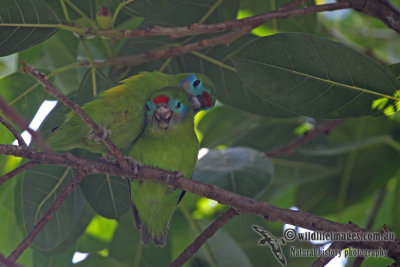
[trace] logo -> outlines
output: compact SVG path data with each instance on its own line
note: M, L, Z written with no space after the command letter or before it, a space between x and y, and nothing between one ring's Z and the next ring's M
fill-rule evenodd
M282 239L279 240L273 235L259 226L255 225L251 226L255 232L259 234L259 235L263 237L258 241L258 245L263 246L267 244L269 245L273 254L278 261L280 263L284 266L288 265L287 264L286 259L282 251L281 245L283 245L286 243L284 239L280 238Z

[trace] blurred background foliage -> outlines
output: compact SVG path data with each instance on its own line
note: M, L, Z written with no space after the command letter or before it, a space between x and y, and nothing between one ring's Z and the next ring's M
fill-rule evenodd
M396 107L400 82L400 40L397 33L378 20L352 10L343 10L270 21L228 45L220 45L168 59L149 62L138 65L115 64L102 67L101 61L114 56L130 56L170 46L178 46L204 37L186 37L172 40L162 35L119 40L118 44L107 38L79 38L67 29L34 27L46 24L73 23L77 25L96 28L96 12L103 4L115 14L114 29L146 28L153 25L166 26L183 26L198 22L214 23L266 13L286 4L288 0L183 0L138 0L121 2L117 0L43 0L27 1L1 0L0 8L0 95L30 123L45 100L54 100L31 78L17 71L21 60L48 74L59 90L81 105L98 93L117 84L119 80L144 70L170 73L187 72L203 72L216 84L218 102L215 108L198 114L195 119L196 129L202 148L193 179L207 183L212 183L239 194L268 202L283 208L297 208L339 222L351 221L363 227L372 222L371 230L378 231L385 223L400 236L400 161L399 118ZM166 248L143 247L130 215L127 186L123 178L94 174L83 181L18 261L25 266L166 266L209 224L227 208L213 201L188 193L173 215ZM0 186L0 253L7 256L40 218L74 173L72 169L53 166L38 166ZM238 215L212 237L186 266L280 266L267 247L256 246L259 236L250 229L256 223L278 236L282 235L283 224L269 223L257 215ZM312 140L292 154L267 158L264 153L285 145L316 127L325 123L327 119L346 119L336 129ZM44 136L63 121L68 109L58 104L39 128ZM22 159L0 155L0 173L4 174L21 164ZM289 266L307 266L315 259L287 257ZM380 266L391 263L390 258L366 259L363 266ZM0 143L11 144L15 138L0 124ZM100 156L75 149L74 155L96 159ZM100 62L96 68L79 64L83 60ZM372 213L376 203L381 203L377 213ZM310 247L310 243L295 243L299 246ZM284 246L284 253L288 256L288 248ZM33 24L26 28L21 24Z

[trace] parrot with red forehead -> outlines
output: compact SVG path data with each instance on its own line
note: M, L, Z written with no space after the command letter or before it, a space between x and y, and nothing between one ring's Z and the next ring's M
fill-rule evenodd
M93 100L85 104L82 108L96 123L104 129L104 134L103 139L109 136L112 142L120 149L124 149L129 148L132 143L142 132L145 122L145 110L146 102L153 93L165 87L179 87L189 101L194 113L211 108L215 104L214 86L210 80L202 74L198 73L167 74L156 72L143 72L121 81L122 84L102 92ZM77 148L82 148L97 153L106 153L107 149L100 138L93 134L90 127L74 112L70 112L66 117L65 122L52 133L48 139L48 143L53 149L62 151Z
M197 159L199 144L194 128L194 120L195 110L185 91L178 87L164 88L151 97L146 103L145 125L142 133L135 141L129 155L146 165L170 171L176 171L188 178L191 178ZM169 222L176 206L183 195L182 190L177 190L171 186L162 184L151 180L142 180L137 176L131 183L131 202L132 212L137 229L141 231L141 240L146 247L153 242L157 246L165 246Z

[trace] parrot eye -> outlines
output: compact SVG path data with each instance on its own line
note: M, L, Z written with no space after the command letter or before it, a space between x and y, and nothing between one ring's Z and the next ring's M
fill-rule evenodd
M193 85L194 89L195 88L199 86L201 81L197 79L197 80L194 81L192 85Z
M177 102L176 107L177 108L179 109L181 107L181 103L179 102Z

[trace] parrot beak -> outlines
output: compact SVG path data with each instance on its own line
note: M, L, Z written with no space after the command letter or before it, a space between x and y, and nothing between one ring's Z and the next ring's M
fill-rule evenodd
M204 110L210 108L212 105L212 100L211 95L204 91L201 95L195 96L193 97L192 101L195 112L197 112L200 110Z
M200 110L202 109L202 105L200 100L198 96L190 96L189 99L191 102L193 106L194 110L196 113Z
M157 107L156 111L154 116L158 123L158 127L165 130L168 129L169 125L169 122L171 118L172 112L167 106L162 105L162 106Z

